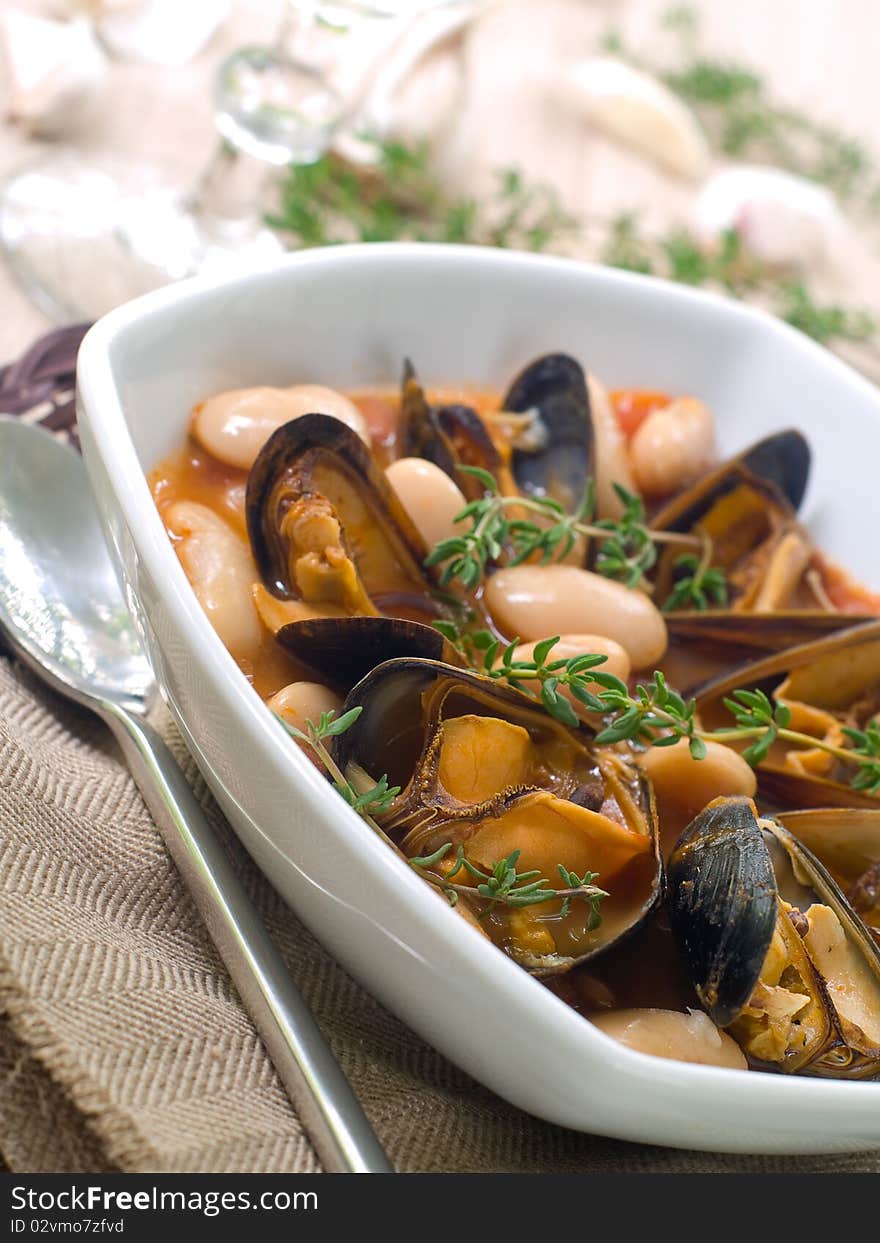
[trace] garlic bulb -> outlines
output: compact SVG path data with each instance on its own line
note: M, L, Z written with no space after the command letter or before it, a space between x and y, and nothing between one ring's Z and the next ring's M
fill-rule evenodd
M827 189L806 179L778 169L758 167L738 167L724 170L711 178L700 192L693 209L694 230L703 247L712 248L726 232L734 230L757 259L782 267L799 267L830 258L836 237L844 225L834 198Z
M447 119L450 103L457 101L462 87L454 66L462 49L457 40L474 20L475 10L453 11L426 12L400 42L379 75L365 102L362 117L368 131L384 137L405 132L402 125L411 123L413 109L400 107L400 97L404 88L428 69L426 89L416 113L416 124L438 124ZM452 64L437 63L439 51L444 47L453 54ZM413 130L408 130L408 137L413 138ZM451 69L451 79L446 76Z
M588 120L613 137L683 178L696 179L704 173L709 160L708 143L693 113L674 93L658 80L622 62L601 56L577 63L570 68L562 84L562 92L580 108Z
M108 3L104 0L95 18L99 34L113 54L121 58L168 66L179 66L188 62L202 50L229 15L231 0L146 0L133 4Z
M71 131L85 118L100 93L107 67L106 57L96 41L89 21L82 17L69 22L52 20L13 9L0 12L0 28L5 46L8 75L8 108L11 119L21 122L34 133L43 136L56 136Z

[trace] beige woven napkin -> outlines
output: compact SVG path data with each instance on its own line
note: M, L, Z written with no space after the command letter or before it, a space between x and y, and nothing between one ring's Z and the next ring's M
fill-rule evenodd
M12 1171L86 1171L312 1172L320 1167L107 732L97 720L49 694L30 674L0 658L0 1153ZM276 942L399 1171L585 1172L590 1171L880 1171L880 1153L792 1159L702 1155L611 1141L547 1125L516 1110L464 1075L383 1010L336 965L288 910L233 838L165 714L159 724L220 833Z

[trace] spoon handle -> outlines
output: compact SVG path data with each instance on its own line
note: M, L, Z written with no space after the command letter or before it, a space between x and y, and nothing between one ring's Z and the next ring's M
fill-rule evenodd
M113 703L102 703L100 713L115 735L146 804L247 1009L326 1172L365 1173L394 1172L361 1107L282 960L167 745L149 725Z

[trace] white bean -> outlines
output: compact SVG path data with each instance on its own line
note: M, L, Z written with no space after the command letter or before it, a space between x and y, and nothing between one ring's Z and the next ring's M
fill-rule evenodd
M281 717L289 724L305 732L307 721L318 722L323 712L339 712L343 704L342 698L330 689L322 684L305 681L298 681L287 685L273 695L267 702L267 706Z
M646 595L600 575L569 565L523 565L501 569L488 579L484 597L491 613L505 633L529 642L553 634L577 634L587 632L616 640L623 648L635 669L654 665L663 657L668 641L666 623L661 613Z
M599 517L618 519L623 513L623 503L614 490L613 484L618 483L631 493L635 493L637 488L628 457L625 439L605 388L595 376L589 375L587 380L594 437L593 446L596 460L595 471L597 510Z
M164 520L168 529L176 538L175 550L199 601L224 644L237 659L254 659L262 640L262 628L251 597L252 585L259 577L248 546L224 520L204 505L188 501L178 501L167 509Z
M742 795L752 797L756 794L757 784L755 772L737 751L719 742L706 741L706 756L697 761L690 753L687 739L681 739L670 747L651 747L639 756L638 762L651 781L659 798L695 814L717 797Z
M335 390L317 385L298 385L286 389L266 387L226 391L209 398L194 408L192 430L198 442L215 457L226 464L250 470L260 450L275 430L286 423L307 413L323 413L335 417L351 428L368 445L369 437L364 417L351 400Z
M420 458L401 458L390 465L384 473L429 550L439 542L461 532L453 521L466 505L465 497L454 481L440 468L433 463Z
M549 660L568 659L585 653L604 655L608 658L603 664L597 667L599 671L617 676L624 681L628 680L631 670L631 662L626 651L618 642L605 636L593 634L563 634L550 653ZM531 660L536 646L536 641L518 645L514 653L514 660ZM578 715L588 716L586 708L563 687L562 692L569 699ZM589 689L597 692L601 689L594 682Z
M731 1037L719 1029L705 1013L693 1010L686 1014L662 1009L634 1009L617 1010L590 1017L596 1027L631 1049L658 1057L691 1063L747 1070L748 1066L742 1051Z
M669 496L707 471L716 459L714 423L709 409L697 398L685 397L649 414L635 432L629 445L630 461L639 490L650 496Z

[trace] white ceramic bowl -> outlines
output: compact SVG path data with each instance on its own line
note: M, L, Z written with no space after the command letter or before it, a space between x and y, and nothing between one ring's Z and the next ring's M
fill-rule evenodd
M626 1139L722 1151L816 1152L880 1146L880 1083L845 1083L693 1066L634 1053L605 1037L478 935L364 827L286 737L223 648L190 589L154 507L144 474L182 442L191 405L207 394L231 387L311 381L342 387L394 382L409 355L426 381L500 385L530 358L549 350L569 351L609 384L696 393L713 408L725 452L789 424L803 428L815 451L815 465L804 514L822 546L874 586L880 585L876 549L860 535L879 514L880 398L876 390L807 339L765 316L730 302L656 281L562 260L467 248L377 244L304 253L267 270L219 283L190 281L144 297L106 316L86 337L79 358L80 429L86 460L130 601L167 700L212 790L249 851L291 905L353 976L435 1047L510 1101L554 1123Z

